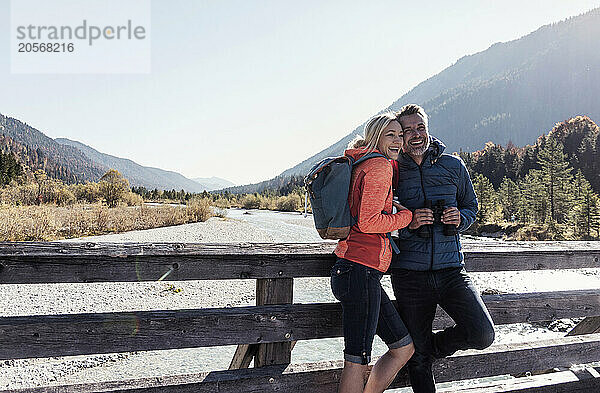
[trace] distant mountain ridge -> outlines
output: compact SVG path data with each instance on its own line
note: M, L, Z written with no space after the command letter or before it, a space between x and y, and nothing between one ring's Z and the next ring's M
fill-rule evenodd
M228 180L213 176L209 178L193 178L190 179L207 187L207 191L211 191L235 186L235 183Z
M407 103L416 103L424 107L430 117L430 132L441 139L448 147L447 151L473 151L482 148L487 141L503 144L511 141L518 145L530 144L540 135L547 132L557 123L577 115L584 115L600 119L600 108L597 97L600 87L600 7L584 14L553 24L544 26L522 38L508 42L495 44L486 50L460 59L453 65L418 85L385 109L397 110ZM280 176L305 175L315 163L328 156L341 155L349 141L356 135L363 133L364 123L341 140L284 172Z
M216 188L223 188L214 185L220 182L231 183L223 179L211 178L209 184L199 182L189 179L178 173L173 171L169 171L158 168L142 166L129 159L121 158L100 152L85 144L65 138L57 138L54 140L62 145L71 146L79 150L93 161L101 164L105 167L118 170L123 176L129 180L131 186L142 186L148 189L155 189L153 188L168 190L174 189L179 190L183 189L189 192L195 192L210 191Z

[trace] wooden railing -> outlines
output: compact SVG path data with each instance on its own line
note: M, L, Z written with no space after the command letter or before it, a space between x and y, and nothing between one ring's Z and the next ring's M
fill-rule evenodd
M0 243L0 284L126 282L165 280L213 280L256 279L256 306L247 307L0 317L0 360L12 359L231 345L239 345L229 370L122 381L102 382L8 390L12 392L97 392L102 391L141 392L335 392L342 367L341 361L289 365L295 341L342 336L340 303L292 304L293 279L303 277L327 277L334 260L332 243L304 244L246 244L236 245L153 243L109 244L105 243ZM466 351L434 363L435 381L442 382L507 374L520 375L553 369L560 370L551 377L526 377L514 379L512 387L498 386L487 391L568 392L600 392L599 370L589 367L583 371L569 371L570 365L600 362L600 289L532 293L484 295L484 300L496 324L542 321L564 318L587 317L565 338L525 343L496 345L482 351ZM581 243L580 247L547 247L539 250L524 246L467 248L465 260L467 271L477 272L593 268L599 268L600 248L593 243ZM435 320L434 327L441 328L453 322L441 311ZM408 386L407 374L401 370L392 387ZM255 367L247 369L253 358Z

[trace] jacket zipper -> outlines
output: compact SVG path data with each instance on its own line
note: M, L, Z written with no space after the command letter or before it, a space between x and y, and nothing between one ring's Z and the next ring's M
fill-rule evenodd
M430 269L428 270L433 270L434 256L434 231L433 224L430 229L431 229L430 233L431 243L431 254ZM423 181L423 175L422 166L425 161L427 157L423 157L423 160L420 165L417 165L419 169L421 186L424 197L424 200L427 200L427 197Z

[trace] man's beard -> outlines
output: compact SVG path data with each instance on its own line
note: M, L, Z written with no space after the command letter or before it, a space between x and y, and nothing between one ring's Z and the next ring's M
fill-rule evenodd
M403 149L406 154L413 156L421 156L425 154L425 153L428 149L430 145L430 142L429 137L426 137L424 142L421 146L415 147L414 147L409 144L408 143L404 144Z

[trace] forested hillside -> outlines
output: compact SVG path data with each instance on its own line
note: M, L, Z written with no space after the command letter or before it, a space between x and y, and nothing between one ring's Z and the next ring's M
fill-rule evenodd
M557 124L549 133L538 138L535 144L519 148L509 143L506 147L490 143L481 151L460 154L469 169L479 202L478 224L510 222L531 225L525 228L531 231L536 228L539 233L531 234L532 239L554 238L559 239L596 239L600 237L600 129L590 118L579 116ZM526 234L520 234L520 238L527 238Z
M86 157L82 152L71 146L61 145L34 128L16 119L0 115L0 145L3 153L12 152L30 171L42 170L52 177L71 184L77 182L96 181L105 173L107 169Z
M500 144L487 143L484 149L471 153L461 152L460 155L472 174L481 174L488 178L494 187L499 187L503 179L507 178L514 181L522 179L533 169L538 170L542 168L539 162L540 153L546 146L549 140L554 140L561 146L561 150L564 154L566 163L575 171L581 171L596 193L600 193L600 129L590 117L578 116L556 124L547 134L538 138L535 144L517 147L510 141L505 147Z

